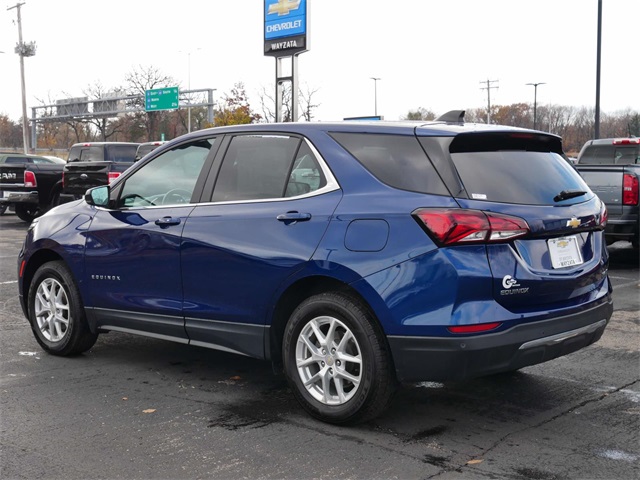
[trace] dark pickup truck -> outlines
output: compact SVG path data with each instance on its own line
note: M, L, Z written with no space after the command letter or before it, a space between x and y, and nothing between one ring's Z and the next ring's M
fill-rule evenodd
M41 156L16 153L0 153L0 209L3 213L9 207L13 208L16 214L21 220L30 222L39 215L60 203L62 188L62 177L64 164L49 159Z
M138 143L118 142L91 142L74 144L69 151L68 162L64 169L64 193L79 198L89 189L97 186L109 184L135 162Z
M580 152L575 166L593 192L598 195L605 204L608 211L608 220L605 232L605 239L609 245L618 240L626 240L631 242L634 248L638 249L640 232L639 196L640 168L640 138L619 138L591 140L584 145Z

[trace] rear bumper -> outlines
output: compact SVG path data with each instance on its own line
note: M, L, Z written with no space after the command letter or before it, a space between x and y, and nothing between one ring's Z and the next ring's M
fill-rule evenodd
M3 194L4 195L0 200L0 204L10 205L19 203L24 204L30 204L39 205L39 195L37 191L21 192L8 192L8 191Z
M475 336L455 337L420 337L388 336L389 342L396 368L398 379L402 381L437 381L460 380L514 370L547 361L574 352L595 342L601 337L613 311L613 304L610 295L606 302L586 311L542 321L519 325L502 332Z

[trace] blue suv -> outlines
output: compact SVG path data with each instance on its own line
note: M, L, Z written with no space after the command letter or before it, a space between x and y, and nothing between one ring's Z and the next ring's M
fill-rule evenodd
M511 127L464 124L462 115L452 115L431 123L372 122L260 124L217 128L191 133L161 146L110 185L90 189L83 199L57 207L32 223L18 261L20 303L41 348L55 355L76 355L91 348L102 331L131 333L270 360L283 371L297 400L312 416L333 424L368 420L383 412L400 382L458 380L515 370L573 352L599 340L612 314L612 289L607 275L608 257L603 237L607 209L563 158L560 137Z

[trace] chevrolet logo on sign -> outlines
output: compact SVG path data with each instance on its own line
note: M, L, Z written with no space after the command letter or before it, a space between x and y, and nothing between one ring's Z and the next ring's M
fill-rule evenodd
M277 13L279 16L288 15L292 10L296 10L299 8L301 0L278 0L278 2L270 5L268 11L268 15Z
M580 222L577 218L573 217L571 219L567 221L566 226L568 227L577 228L579 225L580 227Z

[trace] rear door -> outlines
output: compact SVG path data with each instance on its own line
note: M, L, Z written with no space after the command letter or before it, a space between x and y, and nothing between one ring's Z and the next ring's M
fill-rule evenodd
M532 231L529 236L506 243L488 244L487 253L494 280L494 297L500 304L515 312L546 311L576 305L601 292L606 278L607 253L603 242L602 225L603 205L572 167L562 158L560 145L551 136L500 133L458 135L450 145L451 158L465 189L456 198L461 207L505 214L525 219Z
M300 137L284 134L246 134L231 136L221 148L225 151L209 204L197 205L187 221L183 234L182 264L184 284L186 328L192 344L201 345L262 357L264 353L264 329L267 311L273 307L274 295L287 278L305 266L317 247L342 196L338 186L330 171L308 142Z

